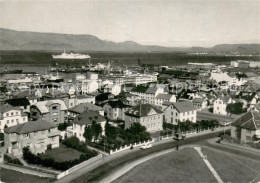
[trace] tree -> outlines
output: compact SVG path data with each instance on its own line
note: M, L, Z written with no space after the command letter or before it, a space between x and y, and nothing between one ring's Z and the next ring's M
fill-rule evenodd
M117 128L111 125L107 122L105 126L105 133L106 137L114 139L117 139L115 138L119 135L118 134Z
M228 104L226 108L227 112L233 114L241 114L246 112L246 109L243 108L243 103L230 103L232 104Z
M126 131L131 133L135 135L137 135L138 134L146 131L146 127L141 125L140 123L134 123L130 126L131 127L126 130Z
M93 137L94 135L94 137L96 141L102 132L102 128L100 124L95 121L93 121L91 126Z
M92 129L90 125L87 125L85 128L85 130L83 136L85 137L86 141L92 141L93 133L92 134Z

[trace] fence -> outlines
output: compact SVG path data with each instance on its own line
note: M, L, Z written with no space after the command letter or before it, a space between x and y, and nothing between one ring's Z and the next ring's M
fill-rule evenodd
M194 134L200 134L202 132L208 132L213 130L210 128L206 128L208 129L202 129L198 131L197 130L193 130L184 132L181 132L180 135L183 136L188 137ZM161 136L160 135L159 140L165 140L170 139L176 136L175 135L173 132L171 135L167 135ZM218 127L213 129L215 130L213 131L217 130L221 130L219 129L223 130L223 127Z
M65 171L59 174L58 174L56 178L59 179L71 173L84 167L87 165L88 165L102 158L102 154L100 154L92 158L81 163L76 165Z
M128 145L122 146L119 148L114 150L110 150L110 154L114 154L120 152L131 148L132 146L135 147L141 146L145 144L154 142L154 139L146 141L142 142L144 143L141 142Z

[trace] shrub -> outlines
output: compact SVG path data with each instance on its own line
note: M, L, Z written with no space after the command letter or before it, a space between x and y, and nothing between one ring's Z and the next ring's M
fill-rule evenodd
M4 157L4 161L8 162L9 163L15 164L23 166L23 165L20 161L20 160L16 158L12 158L5 154Z
M4 139L4 133L0 133L0 141L3 141Z

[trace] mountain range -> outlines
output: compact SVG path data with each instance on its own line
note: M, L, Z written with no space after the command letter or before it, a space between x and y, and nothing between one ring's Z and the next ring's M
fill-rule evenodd
M68 50L79 51L96 51L119 52L227 52L251 53L255 52L260 53L260 44L221 44L210 48L198 47L191 47L187 48L183 47L167 47L152 45L142 45L132 41L129 41L117 43L115 42L102 40L95 36L91 35L60 34L56 33L41 33L35 32L15 31L13 30L0 28L0 50L31 50L54 51L59 51L64 49Z

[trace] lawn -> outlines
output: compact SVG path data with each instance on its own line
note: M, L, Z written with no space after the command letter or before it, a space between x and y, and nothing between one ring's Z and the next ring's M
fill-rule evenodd
M74 149L67 147L64 145L60 143L60 147L58 148L54 148L50 150L47 150L44 154L40 155L43 158L49 158L51 157L55 159L55 161L60 162L66 161L70 160L79 159L79 158L82 153Z
M191 148L185 149L167 154L143 163L132 170L114 182L120 183L127 182L187 182L216 182L215 178L210 171L197 152Z
M27 174L25 174L18 172L1 168L0 173L1 183L1 181L6 182L45 182L45 183L49 182L53 182L55 180L53 179L40 177Z
M248 158L251 155L247 155L248 157L235 154L229 154L223 153L219 151L214 151L210 149L202 149L202 151L207 157L209 161L223 181L226 182L250 182L257 177L260 173L260 159L257 161L256 159Z

